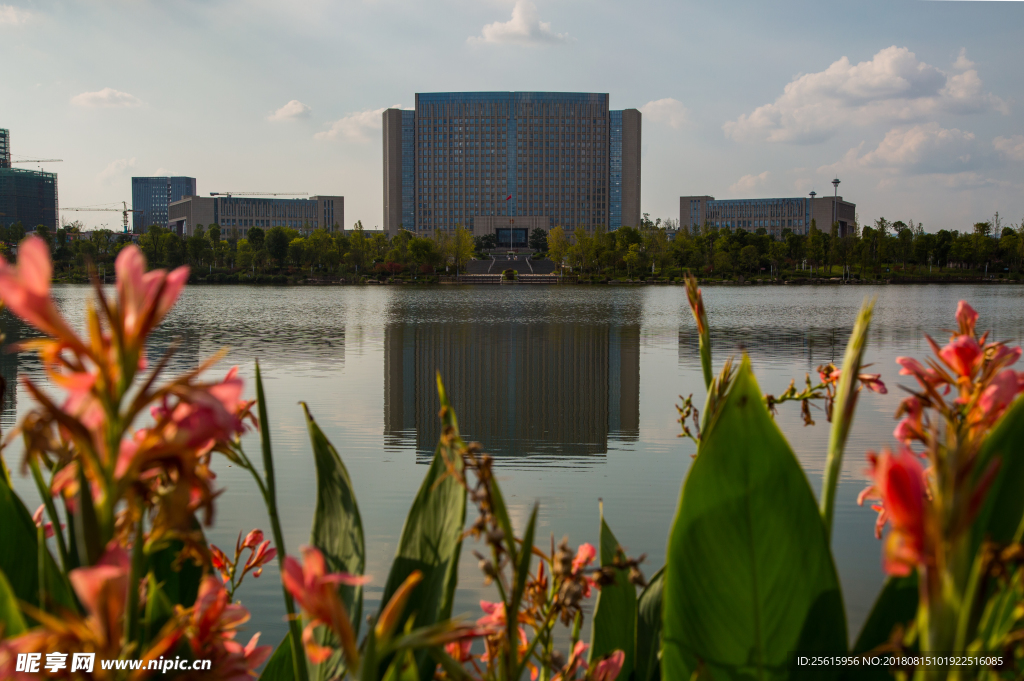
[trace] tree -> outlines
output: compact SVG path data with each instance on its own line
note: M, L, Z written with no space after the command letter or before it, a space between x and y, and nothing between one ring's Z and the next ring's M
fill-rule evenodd
M334 241L329 232L325 229L321 228L314 231L307 240L306 245L307 257L321 267L330 256L330 252L334 247Z
M366 269L368 257L368 246L366 237L361 222L358 220L352 233L348 238L348 250L345 254L345 258L346 262L356 268L357 273L361 269Z
M151 265L157 265L163 262L163 249L162 236L169 231L157 225L151 225L146 233L140 237L140 245L147 260Z
M301 238L292 239L288 245L288 256L294 266L300 267L304 264L306 252L305 239L300 237Z
M193 236L189 237L187 244L188 258L193 265L198 265L209 261L212 251L210 241L205 238L205 234L201 230L197 229Z
M245 239L240 239L237 243L236 249L237 247L236 263L240 268L249 269L253 264L253 260L254 252L249 242Z
M254 252L262 250L265 245L265 233L263 229L258 227L249 228L247 235L247 240Z
M273 226L266 232L265 243L267 252L280 266L284 266L286 259L288 255L289 245L292 239L284 227L280 226Z
M644 241L644 247L647 253L654 262L659 265L663 275L666 264L670 257L668 235L666 229L659 227L654 227L645 234Z
M745 269L748 271L754 271L759 263L759 255L755 246L751 245L746 245L740 251L740 261Z
M631 278L631 270L639 265L640 261L640 245L636 243L632 243L628 248L623 258L627 266L627 276Z
M769 260L775 268L776 272L780 269L779 266L785 257L787 250L786 244L780 241L772 241L769 247L768 254Z
M529 239L529 247L535 251L540 252L546 252L548 248L548 242L547 231L542 228L535 228L531 233Z
M215 223L210 225L209 226L207 232L208 237L211 242L215 245L220 241L221 233L220 227Z
M461 227L457 227L454 232L450 244L452 259L456 269L456 273L465 268L467 262L472 259L474 248L472 234L467 230Z
M163 256L163 261L166 266L171 268L176 267L182 264L184 259L184 251L181 238L174 232L167 231L160 238L160 244Z
M562 227L555 227L547 234L548 250L550 259L558 265L560 265L567 254L570 245L568 236Z
M440 256L435 241L429 238L415 237L409 243L409 252L414 262L426 266L436 266L440 260Z

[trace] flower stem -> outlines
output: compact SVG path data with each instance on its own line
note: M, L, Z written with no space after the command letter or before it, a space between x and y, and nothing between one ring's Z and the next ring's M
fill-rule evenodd
M52 499L52 494L42 475L38 461L35 457L30 457L29 463L32 473L53 528L63 573L67 573L69 568L68 561L67 548L55 506Z
M133 545L128 583L128 594L125 621L125 642L132 642L138 634L139 610L139 584L142 577L143 563L145 554L143 536L143 519L141 516L137 523Z
M875 301L873 299L864 301L847 345L836 394L826 463L821 494L820 508L827 536L831 538L836 493L842 465L844 449L853 421L859 387L858 380Z

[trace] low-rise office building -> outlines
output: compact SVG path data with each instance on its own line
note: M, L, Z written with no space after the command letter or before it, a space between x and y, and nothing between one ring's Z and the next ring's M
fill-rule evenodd
M419 233L462 226L478 236L494 232L499 242L525 247L530 227L604 230L639 225L641 114L637 109L611 110L607 93L509 92L416 93L414 110L387 109L383 114L384 228L390 236L405 228Z
M772 237L781 238L783 230L787 229L796 234L808 234L812 219L819 230L829 232L834 218L839 224L839 234L844 237L856 222L856 204L844 201L842 197L803 197L717 200L710 195L697 196L681 196L679 222L681 229L707 225L718 228L741 229L753 231L763 227Z
M331 232L344 230L344 196L316 196L298 199L264 198L235 196L211 197L189 196L168 205L169 221L172 230L183 236L191 236L198 226L207 227L212 224L220 226L222 238L245 238L252 227L258 227L264 230L277 226L292 228L307 236L319 227Z

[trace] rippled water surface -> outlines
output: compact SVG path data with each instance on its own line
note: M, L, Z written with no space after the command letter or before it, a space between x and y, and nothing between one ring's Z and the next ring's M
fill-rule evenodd
M498 459L499 477L515 523L521 527L534 501L541 503L538 535L598 543L598 501L603 498L607 520L631 555L646 553L648 575L663 564L666 539L694 446L677 437L676 396L693 393L701 406L704 396L694 327L682 287L311 287L189 287L150 345L155 354L181 339L174 369L186 369L225 346L231 349L222 369L236 363L248 379L258 358L265 378L286 540L291 551L308 540L315 493L313 464L299 402L304 401L341 454L355 483L368 543L368 611L375 608L409 506L421 480L438 434L434 371L441 371L466 437L481 441ZM763 391L777 394L820 364L840 360L856 313L864 296L879 296L867 356L890 386L889 395L866 394L860 404L843 470L833 541L852 631L859 629L882 582L878 542L873 537L874 513L854 503L863 483L864 451L890 443L899 394L894 357L927 354L925 332L942 338L960 297L972 302L995 337L1019 345L1024 334L1024 289L1009 286L757 287L706 288L716 367L731 353L749 352ZM259 494L245 474L220 462L217 481L224 489L208 539L222 547L231 545L239 531L269 527ZM815 427L803 427L798 406L783 405L778 418L817 493L825 458L828 428L822 413ZM276 564L238 593L254 614L250 625L274 643L286 633ZM477 600L487 597L468 544L464 549L455 612L478 616ZM67 316L80 326L89 289L65 285L54 292ZM34 358L3 355L0 366L9 383L17 375L40 376L39 364ZM1 421L7 430L27 405L26 394L10 390ZM29 479L16 475L16 487L33 510L38 501ZM0 322L10 342L28 334L4 312ZM12 446L5 455L14 469L21 454Z

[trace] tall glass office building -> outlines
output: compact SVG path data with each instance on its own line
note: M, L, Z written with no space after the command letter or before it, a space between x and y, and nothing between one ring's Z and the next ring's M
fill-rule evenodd
M133 232L142 234L150 225L169 226L168 205L187 196L197 195L195 178L177 176L179 177L132 177L132 207L136 211L133 215Z
M466 227L476 235L496 233L499 243L525 247L528 232L539 227L593 230L640 224L640 159L641 113L634 109L610 111L608 93L470 92L465 93L418 93L414 110L387 109L383 114L384 196L384 226L391 235L402 229L425 231Z

